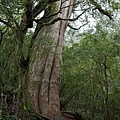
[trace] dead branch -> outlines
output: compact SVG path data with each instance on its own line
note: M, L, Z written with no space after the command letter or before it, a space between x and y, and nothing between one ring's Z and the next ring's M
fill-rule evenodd
M65 117L69 119L79 120L83 120L83 119L82 115L77 114L79 113L68 111L61 111L61 114Z
M77 28L74 27L69 24L68 23L68 27L69 27L74 30L78 30L82 28L84 26L88 24L89 23L86 23L82 25Z

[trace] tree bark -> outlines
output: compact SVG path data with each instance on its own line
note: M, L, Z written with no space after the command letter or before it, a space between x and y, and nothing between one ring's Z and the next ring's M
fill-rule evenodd
M29 75L29 84L28 89L30 93L30 96L32 107L36 112L51 119L57 120L61 120L63 119L61 115L60 108L59 90L60 82L60 67L62 59L62 47L63 43L64 35L67 25L68 21L66 20L62 21L57 21L53 24L49 25L44 25L40 28L38 27L37 29L39 30L34 38L34 43L32 47L31 59L30 61L28 77ZM53 20L59 17L61 18L68 19L69 19L72 11L74 0L70 0L65 2L61 1L60 1L53 3L52 10L54 9L55 10L51 13L54 13L60 9L61 9L61 13L55 16L53 16L51 20ZM70 7L65 7L65 6L69 6ZM62 10L61 8L62 6Z

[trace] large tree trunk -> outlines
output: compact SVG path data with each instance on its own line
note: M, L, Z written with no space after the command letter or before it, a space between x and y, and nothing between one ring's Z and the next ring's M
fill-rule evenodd
M64 33L66 29L68 21L66 20L65 21L61 20L63 21L58 21L53 24L49 25L43 25L41 28L39 24L36 31L38 31L36 35L34 35L34 43L32 47L32 51L31 55L32 55L29 68L29 74L28 72L29 78L29 84L28 88L30 92L31 101L33 109L38 113L51 119L58 120L63 118L61 118L60 105L59 93L60 79L60 66L62 58L62 48L64 36ZM67 1L62 4L63 9L61 10L62 12L57 15L52 17L51 21L56 18L61 17L65 19L68 19L70 16L72 11L72 3L73 5L74 0L70 0L69 2ZM54 3L53 4L51 9L55 11L51 12L54 13L59 10L61 6L61 1ZM67 6L70 5L69 7L65 8L65 6Z

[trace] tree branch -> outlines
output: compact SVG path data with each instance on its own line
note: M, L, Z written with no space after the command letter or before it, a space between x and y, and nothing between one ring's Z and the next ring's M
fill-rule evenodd
M27 4L26 2L26 9L25 10L26 16L27 22L26 20L26 25L28 28L32 28L33 26L33 12L32 8L33 6L33 2L30 0L26 0Z
M33 18L34 18L38 15L46 8L47 4L49 4L53 2L57 2L59 0L40 0L40 1L35 7L33 10Z
M68 111L61 111L62 115L69 119L82 120L83 119L82 115L77 114L79 113Z
M44 23L43 19L44 19L44 16L43 18L42 20L38 20L34 19L34 20L36 23L40 23L44 25L49 25L53 24L58 21L61 20L74 21L78 20L80 16L81 17L89 8L88 8L86 9L79 15L75 18L71 19L60 18L60 17L57 18L47 23Z
M112 15L107 11L103 9L102 9L101 5L100 5L96 2L93 0L89 0L91 4L95 6L96 8L93 10L98 9L99 12L104 15L108 16L110 20L113 20Z
M82 25L77 28L74 27L69 24L68 23L68 27L69 27L74 30L78 30L84 26L88 24L89 23L86 23Z

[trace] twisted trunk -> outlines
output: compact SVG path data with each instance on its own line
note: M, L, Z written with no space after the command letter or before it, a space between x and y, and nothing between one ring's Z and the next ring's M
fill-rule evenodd
M41 25L38 25L36 32L37 30L37 32L34 38L34 43L32 47L32 55L29 68L29 74L28 72L29 78L29 84L28 88L30 92L30 96L33 109L38 113L51 119L60 120L58 119L62 120L60 109L59 89L60 81L60 68L62 57L62 48L64 36L64 33L66 29L68 21L67 20L65 21L58 21L53 24L49 25L43 25L41 28ZM67 1L63 3L62 4L63 9L61 10L62 12L57 15L52 17L51 21L59 17L66 19L68 19L70 17L72 10L72 6L65 8L65 6L72 5L74 1L75 0L70 0L69 2ZM53 13L54 13L60 9L61 9L61 1L54 3L51 9L53 10L54 9Z

